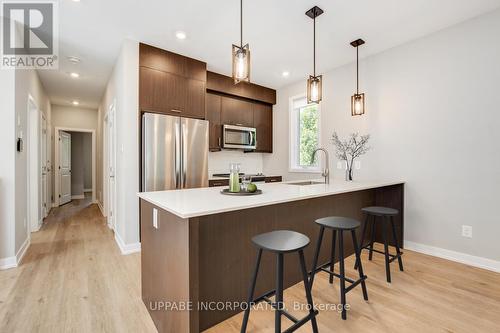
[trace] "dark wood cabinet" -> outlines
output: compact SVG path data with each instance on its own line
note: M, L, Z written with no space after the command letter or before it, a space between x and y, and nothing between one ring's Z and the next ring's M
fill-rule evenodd
M265 152L272 153L273 149L273 120L272 105L257 103L253 103L253 125L256 129L257 137L257 143L256 152Z
M202 62L150 46L144 44L140 44L140 49L139 96L140 110L144 112L155 112L194 118L205 118L206 72L206 64Z
M231 97L222 96L221 105L221 120L222 124L236 125L238 126L253 127L253 103L245 100Z
M282 176L273 176L269 177L265 177L265 183L269 183L282 182Z
M206 118L209 122L209 151L217 151L221 149L222 145L222 134L221 111L221 101L222 97L216 94L206 93Z
M229 185L229 179L213 179L209 180L209 187L230 186Z

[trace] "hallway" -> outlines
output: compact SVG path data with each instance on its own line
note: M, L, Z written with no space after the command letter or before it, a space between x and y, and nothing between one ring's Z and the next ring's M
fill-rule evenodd
M0 272L0 332L156 332L155 328L141 300L140 287L140 253L127 256L122 256L113 238L113 232L107 227L105 220L96 204L90 204L91 197L80 200L75 200L61 207L52 209L40 231L32 234L31 245L22 262L20 267Z

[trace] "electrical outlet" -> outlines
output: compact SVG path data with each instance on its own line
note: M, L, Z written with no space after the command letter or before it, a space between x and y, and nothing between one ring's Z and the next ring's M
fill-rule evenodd
M155 208L153 208L153 227L156 229L158 229L158 210Z
M468 238L472 238L472 226L464 225L462 225L462 236Z
M355 161L355 168L356 170L360 170L361 168L361 162L359 161Z

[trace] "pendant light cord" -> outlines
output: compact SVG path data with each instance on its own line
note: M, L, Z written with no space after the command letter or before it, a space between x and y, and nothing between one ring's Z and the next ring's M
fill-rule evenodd
M242 6L243 0L240 0L240 46L242 49L243 45L243 11Z
M316 30L315 28L316 18L316 12L314 12L314 17L313 22L314 20L313 27L313 76L316 77L316 65L315 58L316 52L315 48L316 42L315 34Z
M356 47L357 59L356 65L357 81L357 95L359 95L359 48L358 46Z

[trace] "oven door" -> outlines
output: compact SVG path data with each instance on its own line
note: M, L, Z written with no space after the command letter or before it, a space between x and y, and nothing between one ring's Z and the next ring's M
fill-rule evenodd
M223 148L240 149L248 150L252 150L256 149L256 128L227 125L223 125Z

